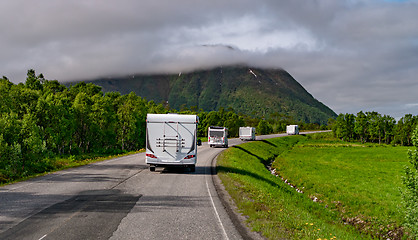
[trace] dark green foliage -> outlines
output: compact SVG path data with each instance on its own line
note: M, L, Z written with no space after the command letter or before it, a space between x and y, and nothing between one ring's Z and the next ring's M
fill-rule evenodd
M228 128L228 137L239 137L239 127L246 125L243 118L235 113L234 110L226 111L222 108L218 111L212 111L208 113L203 111L198 114L200 121L198 128L198 135L207 137L207 130L209 126L222 126Z
M339 114L333 127L333 129L335 136L343 140L349 141L353 139L354 137L354 132L355 118L353 114L347 114L349 113L345 114Z
M258 134L262 135L269 134L273 132L273 128L272 127L269 123L264 120L260 120L258 125L256 129L257 133Z
M368 122L367 117L361 110L357 115L355 122L354 131L360 139L361 142L364 143L367 141L368 133L367 135L368 129Z
M170 107L179 110L189 109L193 107L207 111L217 111L222 107L226 109L233 108L237 113L257 118L270 118L277 113L292 117L296 121L309 123L326 124L329 118L335 118L337 114L314 98L288 73L281 69L267 69L251 68L243 66L230 66L228 67L220 67L209 70L203 70L187 73L168 75L137 75L124 78L100 79L92 82L103 87L104 91L118 91L124 94L134 91L138 95L144 98L158 102L168 103Z
M51 81L44 79L43 75L36 76L35 70L29 70L25 84L14 85L6 78L0 79L0 182L5 182L54 169L54 163L50 159L60 155L71 155L97 153L115 153L142 149L145 143L145 120L147 112L160 113L165 113L166 109L162 106L149 102L134 94L122 95L118 93L108 93L104 95L99 86L89 83L82 82L68 88L56 81Z
M395 143L398 143L402 145L411 146L412 144L412 135L413 131L418 124L418 116L414 116L411 114L407 114L399 120L398 123L395 128L396 135L395 136Z
M415 148L414 150L409 150L408 154L410 165L405 168L405 177L403 178L403 182L407 190L403 192L403 197L405 205L405 224L411 233L412 237L418 238L418 125L413 132L411 139L412 143Z
M413 116L409 113L402 118L397 123L393 117L386 115L382 115L376 112L369 112L363 113L361 110L356 116L352 114L339 114L335 121L332 120L328 125L332 127L335 136L345 141L359 140L363 143L367 142L393 144L399 144L405 146L410 146L412 143L411 138L414 127L418 125L418 116Z
M35 90L42 90L42 86L41 79L43 82L43 76L42 74L38 76L35 75L35 70L31 69L27 71L27 76L25 84L27 88Z
M7 182L24 177L55 169L54 159L58 156L75 156L97 154L119 153L129 151L138 150L144 147L145 141L146 113L158 113L177 112L169 108L167 104L156 104L152 101L148 101L138 96L133 92L123 95L118 92L110 92L103 94L101 87L90 83L81 82L67 88L55 80L51 81L44 78L42 74L37 77L34 70L29 70L26 83L15 85L4 76L0 81L0 182ZM200 137L207 136L207 130L210 125L224 126L228 128L230 137L237 137L241 126L257 126L259 120L248 116L240 116L231 107L226 110L221 106L218 111L205 112L193 107L188 110L186 104L180 114L197 114L201 120L197 131ZM192 89L182 92L178 97L185 95L191 96L195 99L200 97L194 93L201 88L198 80ZM269 120L283 124L283 115ZM182 86L183 80L179 77L172 87ZM270 124L265 122L270 128L269 133L272 130ZM170 83L161 79L161 83ZM214 73L214 78L219 77ZM211 87L216 89L216 84ZM213 96L208 92L207 96Z

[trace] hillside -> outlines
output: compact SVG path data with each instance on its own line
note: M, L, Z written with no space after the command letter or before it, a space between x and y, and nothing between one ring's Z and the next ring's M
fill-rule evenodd
M86 81L101 86L104 92L117 91L126 94L133 91L140 96L158 103L168 103L170 107L177 109L195 107L206 111L217 110L222 107L226 109L231 108L240 113L259 117L274 114L282 114L291 116L296 120L301 120L307 122L325 124L330 117L336 118L335 112L317 100L310 94L287 72L281 69L264 69L241 66L232 66L228 67L219 67L209 70L203 70L187 73L156 75L135 75L127 77L119 77Z

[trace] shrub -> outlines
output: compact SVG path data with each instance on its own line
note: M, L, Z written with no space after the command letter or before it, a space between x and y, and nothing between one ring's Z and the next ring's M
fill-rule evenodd
M415 146L415 150L409 150L408 155L409 161L412 166L412 169L409 165L405 167L405 177L403 178L403 182L407 189L403 193L403 197L405 205L405 225L409 230L413 238L418 238L418 127L416 127L413 133L412 140L413 146Z

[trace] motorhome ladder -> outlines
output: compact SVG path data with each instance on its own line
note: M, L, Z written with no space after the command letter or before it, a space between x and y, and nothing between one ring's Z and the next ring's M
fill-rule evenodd
M174 136L167 136L166 133L166 125L170 125L168 124L173 123L175 122L166 122L164 123L163 132L163 138L157 138L156 141L157 147L162 147L164 152L168 151L167 150L167 148L175 147L176 148L176 152L179 152L180 148L184 148L185 146L185 139L180 139L179 132L179 122L176 122L176 130L175 128L176 135Z

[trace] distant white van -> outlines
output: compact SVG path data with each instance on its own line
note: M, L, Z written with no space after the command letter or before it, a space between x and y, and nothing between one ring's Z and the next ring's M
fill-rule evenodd
M286 131L288 135L298 135L299 133L299 126L297 125L287 125L286 127Z
M239 130L239 138L243 141L247 140L252 141L256 139L255 133L256 129L253 127L240 127Z
M146 162L150 167L150 171L155 171L155 167L164 166L182 166L189 167L192 172L194 172L197 159L197 129L199 118L195 115L165 114L147 114L146 141Z
M210 147L220 146L224 147L228 147L228 128L225 127L211 126L208 129L208 143Z

